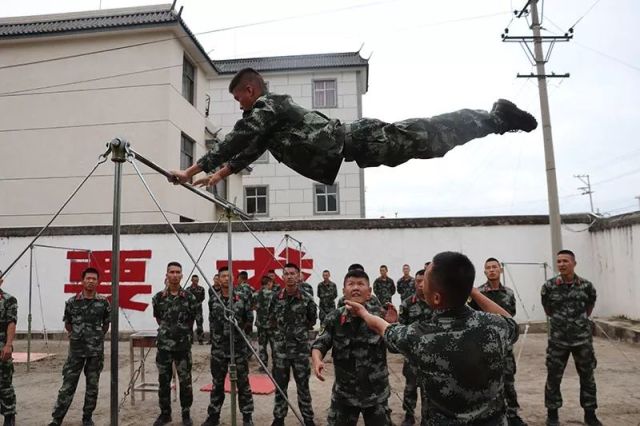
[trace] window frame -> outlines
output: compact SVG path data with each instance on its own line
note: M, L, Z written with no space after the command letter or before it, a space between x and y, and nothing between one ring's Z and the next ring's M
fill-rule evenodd
M244 209L247 213L252 214L255 216L269 216L269 185L247 185L243 187L243 191ZM264 194L265 201L265 212L257 212L258 204L258 198L263 197L256 192L256 195L249 196L246 191L250 189L265 189L265 196ZM248 198L255 198L256 202L256 212L250 212L248 205Z
M340 215L340 197L339 184L335 183L332 185L328 185L315 183L313 186L313 195L314 215ZM319 211L318 206L318 196L324 196L327 208L329 203L328 202L329 196L335 194L336 202L336 211ZM324 187L326 191L329 186L335 186L335 192L328 192L328 191L323 194L318 194L316 190L320 187Z
M196 143L195 140L183 132L181 132L180 147L180 169L184 170L194 164L195 154L195 147ZM190 153L185 151L185 142L190 143ZM187 165L183 160L184 157L190 157L191 163Z
M182 77L182 96L191 104L195 106L196 92L196 87L197 69L191 60L185 55L183 56ZM185 82L189 80L189 84L187 89L191 93L185 93ZM187 73L187 65L191 68L192 74Z
M312 102L313 108L327 109L332 108L338 108L338 98L337 79L333 78L333 79L328 78L326 79L313 79L311 87L312 93ZM334 101L335 101L333 105L328 105L326 102L326 91L327 93L326 84L329 82L333 82L335 85L335 97ZM324 104L320 105L316 96L316 84L325 82L325 88L323 89L324 97Z

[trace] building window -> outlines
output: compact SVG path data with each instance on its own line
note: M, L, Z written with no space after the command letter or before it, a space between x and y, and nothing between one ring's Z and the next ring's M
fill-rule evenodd
M182 94L185 99L194 106L195 94L195 68L193 64L184 56L183 62L182 83Z
M183 133L181 135L180 164L180 166L183 171L193 165L194 153L194 147L195 143L193 140Z
M268 215L268 186L248 186L244 188L245 211L250 214L261 215Z
M315 204L314 206L316 214L337 213L339 212L339 204L337 184L329 185L316 184L314 187L314 200Z
M337 108L337 80L315 80L313 83L313 108Z

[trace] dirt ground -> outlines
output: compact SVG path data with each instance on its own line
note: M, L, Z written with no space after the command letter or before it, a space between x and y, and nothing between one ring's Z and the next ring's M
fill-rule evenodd
M617 426L630 425L640 425L640 346L623 343L613 343L597 337L594 342L599 365L596 371L599 406L598 414L605 425ZM26 364L16 364L14 378L18 404L17 425L44 425L48 423L61 381L61 372L67 351L67 341L50 341L46 346L43 341L33 341L33 351L55 353L54 357L32 363L32 370L27 373ZM545 415L543 391L546 374L544 359L546 344L546 335L538 334L527 336L518 369L516 385L522 410L521 415L531 426L544 425ZM209 394L198 390L209 381L208 346L195 345L193 350L194 368L193 374L194 400L192 415L195 425L205 420ZM578 378L571 360L561 386L565 403L560 412L562 425L582 424L582 411L579 404L578 391ZM151 425L159 412L156 394L148 393L145 401L141 401L139 393L134 407L128 399L120 412L120 425ZM326 415L330 400L333 371L329 357L326 370L328 378L324 384L312 376L310 382L317 425L326 425ZM392 393L390 403L394 425L400 425L404 415L400 399L403 391L402 360L398 355L390 355L389 362ZM100 399L93 419L97 425L109 425L110 391L109 346L107 342L105 364L100 383ZM273 395L254 395L255 408L254 419L256 426L269 425L272 419ZM120 400L128 385L130 374L129 344L122 341L120 348ZM76 396L65 421L65 425L81 425L84 385L82 377ZM147 371L147 381L154 381L156 373L154 361L155 355L153 350L148 358ZM230 424L229 402L227 397L223 411L222 424ZM180 425L179 402L174 402L174 425ZM15 345L15 351L26 351L26 341L20 340ZM295 417L289 412L286 425L296 425ZM291 381L289 393L295 403L295 384ZM523 343L522 338L515 348L516 357ZM252 371L256 371L256 363L252 361Z

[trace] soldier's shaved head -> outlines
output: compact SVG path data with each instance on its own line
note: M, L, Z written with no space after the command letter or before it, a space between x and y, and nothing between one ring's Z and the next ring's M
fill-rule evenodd
M257 71L252 68L244 68L237 72L231 81L229 85L229 92L231 93L237 88L247 85L251 85L258 89L263 93L267 91L266 83L261 75Z
M436 255L429 266L427 273L427 297L432 298L435 293L439 293L443 299L443 304L447 307L454 307L463 306L466 302L471 291L475 277L475 269L468 257L461 253L453 252L443 252Z

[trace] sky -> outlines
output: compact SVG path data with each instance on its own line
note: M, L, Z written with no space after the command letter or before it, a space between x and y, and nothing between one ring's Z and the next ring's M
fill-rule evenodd
M489 109L497 98L508 98L540 118L540 107L537 80L515 77L535 71L519 43L503 43L500 36L507 27L511 36L531 34L526 18L514 19L513 10L523 8L525 0L327 0L316 2L299 0L239 1L177 0L177 8L184 6L182 17L213 59L356 51L370 60L368 92L363 96L363 115L391 122L413 117L427 117L462 108ZM564 0L543 2L543 35L561 35L573 26L574 38L569 42L555 44L548 61L546 73L571 74L569 79L547 79L561 213L589 212L589 197L578 188L585 185L574 175L590 175L594 209L607 217L640 209L640 145L636 135L640 128L640 44L632 41L640 39L640 3L636 0ZM365 170L367 217L416 217L548 214L542 126L532 133L493 135L456 148L440 159L414 160L394 168L382 167ZM5 17L136 6L159 3L145 0L23 0L19 2L0 1L0 16Z

